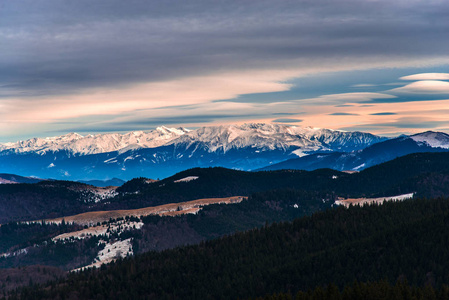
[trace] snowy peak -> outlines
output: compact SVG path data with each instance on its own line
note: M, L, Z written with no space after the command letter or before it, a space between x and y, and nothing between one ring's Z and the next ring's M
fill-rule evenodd
M33 138L28 140L12 143L0 144L0 151L7 150L17 153L22 153L35 152L39 154L44 154L50 151L66 151L75 155L84 155L102 153L125 149L150 148L159 147L190 131L183 128L176 128L158 127L157 129L149 132L136 131L123 134L113 133L92 135L90 134L85 136L75 133L71 133L61 136L42 138Z
M426 132L421 133L410 136L411 139L418 143L434 148L438 148L449 149L449 135L441 132L426 131L428 132Z
M251 123L240 125L228 125L204 127L198 129L190 132L171 142L177 146L185 145L187 148L193 144L199 143L208 148L209 152L222 151L225 153L231 149L238 149L247 147L256 148L263 150L272 150L279 149L286 150L292 146L306 148L309 150L317 150L321 148L321 143L305 140L290 133L288 126L280 125L266 124Z
M257 148L262 151L275 150L287 151L293 147L292 153L301 156L307 152L322 151L345 150L351 151L364 148L374 143L385 140L385 138L378 137L371 134L356 132L346 132L324 129L273 124L255 123L249 123L241 125L229 125L202 127L194 131L189 132L170 143L178 146L185 145L187 148L195 144L199 143L208 148L209 152L214 152L220 150L226 152L232 149L236 149L248 147Z
M170 128L163 126L159 126L161 127L157 127L156 130L158 132L162 135L166 136L175 135L179 135L179 136L191 131L191 130L182 127L176 128Z

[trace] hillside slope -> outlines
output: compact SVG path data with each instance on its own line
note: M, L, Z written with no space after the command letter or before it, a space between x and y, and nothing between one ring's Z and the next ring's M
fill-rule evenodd
M381 206L340 208L320 213L288 223L279 224L190 247L184 247L158 253L150 252L140 256L123 260L102 270L92 270L72 275L52 289L38 288L24 291L22 295L37 295L44 299L64 297L75 299L121 299L125 297L154 299L167 298L197 299L214 298L234 299L261 296L271 293L304 290L332 282L341 287L353 281L372 281L384 279L393 283L399 278L406 278L411 285L424 285L429 282L438 287L448 282L449 254L445 241L449 240L449 199L418 200L396 203L388 203Z

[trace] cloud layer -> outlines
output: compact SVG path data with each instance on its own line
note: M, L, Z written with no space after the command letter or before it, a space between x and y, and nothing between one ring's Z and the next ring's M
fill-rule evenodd
M197 126L217 122L243 122L252 120L302 122L318 122L312 126L341 128L350 125L329 121L330 114L341 120L344 113L362 117L370 112L361 111L361 103L403 102L408 100L405 95L438 95L447 93L448 73L431 71L431 67L448 64L449 6L443 1L369 1L347 0L292 1L288 0L234 1L197 0L187 1L95 0L64 1L56 0L3 1L0 5L0 140L8 140L76 129L88 131L142 129L149 129L161 123ZM304 95L294 90L303 83L294 79L325 73L378 68L406 68L429 66L429 71L398 76L403 81L411 81L392 90L362 79L328 93L325 85L316 85L316 95ZM286 118L274 117L273 113L288 114L300 112L304 115ZM351 107L351 111L334 111L337 105ZM251 103L243 98L249 94L253 94ZM397 110L378 107L380 112ZM324 110L321 119L317 118L319 109ZM337 74L332 80L339 82Z

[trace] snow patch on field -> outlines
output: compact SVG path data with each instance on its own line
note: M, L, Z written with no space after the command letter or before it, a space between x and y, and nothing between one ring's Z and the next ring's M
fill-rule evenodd
M28 249L27 248L23 248L13 252L2 253L0 254L0 258L14 257L22 254L26 254L28 253Z
M112 198L118 195L118 194L115 187L111 187L107 188L97 188L92 190L95 196L94 195L94 200L96 203L99 202Z
M199 178L198 176L190 176L174 181L174 183L187 182L189 182L195 180Z
M118 195L116 191L117 187L111 187L113 186L109 187L101 187L73 188L72 190L78 191L80 193L80 197L85 203L94 202L96 203L105 201Z
M94 262L89 265L73 270L74 271L79 271L88 268L96 267L100 267L102 264L106 264L116 260L121 257L125 257L129 255L133 255L132 242L131 244L132 238L125 239L127 240L106 243L105 241L100 241L101 243L105 243L104 249L99 252L97 256L94 260Z
M375 203L377 204L381 204L385 201L402 201L413 198L414 193L407 193L409 194L405 194L396 196L385 197L373 198L359 198L339 200L335 201L336 206L337 205L342 205L346 207L348 207L351 205L358 205L362 206L371 204Z

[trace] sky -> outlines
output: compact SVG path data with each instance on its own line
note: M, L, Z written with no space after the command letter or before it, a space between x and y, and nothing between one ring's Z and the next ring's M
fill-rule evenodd
M0 0L0 142L5 142L77 132L82 134L150 130L160 126L196 128L203 126L260 122L367 132L388 136L433 130L449 132L449 2L445 0L350 0L260 1L244 0L237 1L193 0L186 1L100 0Z

